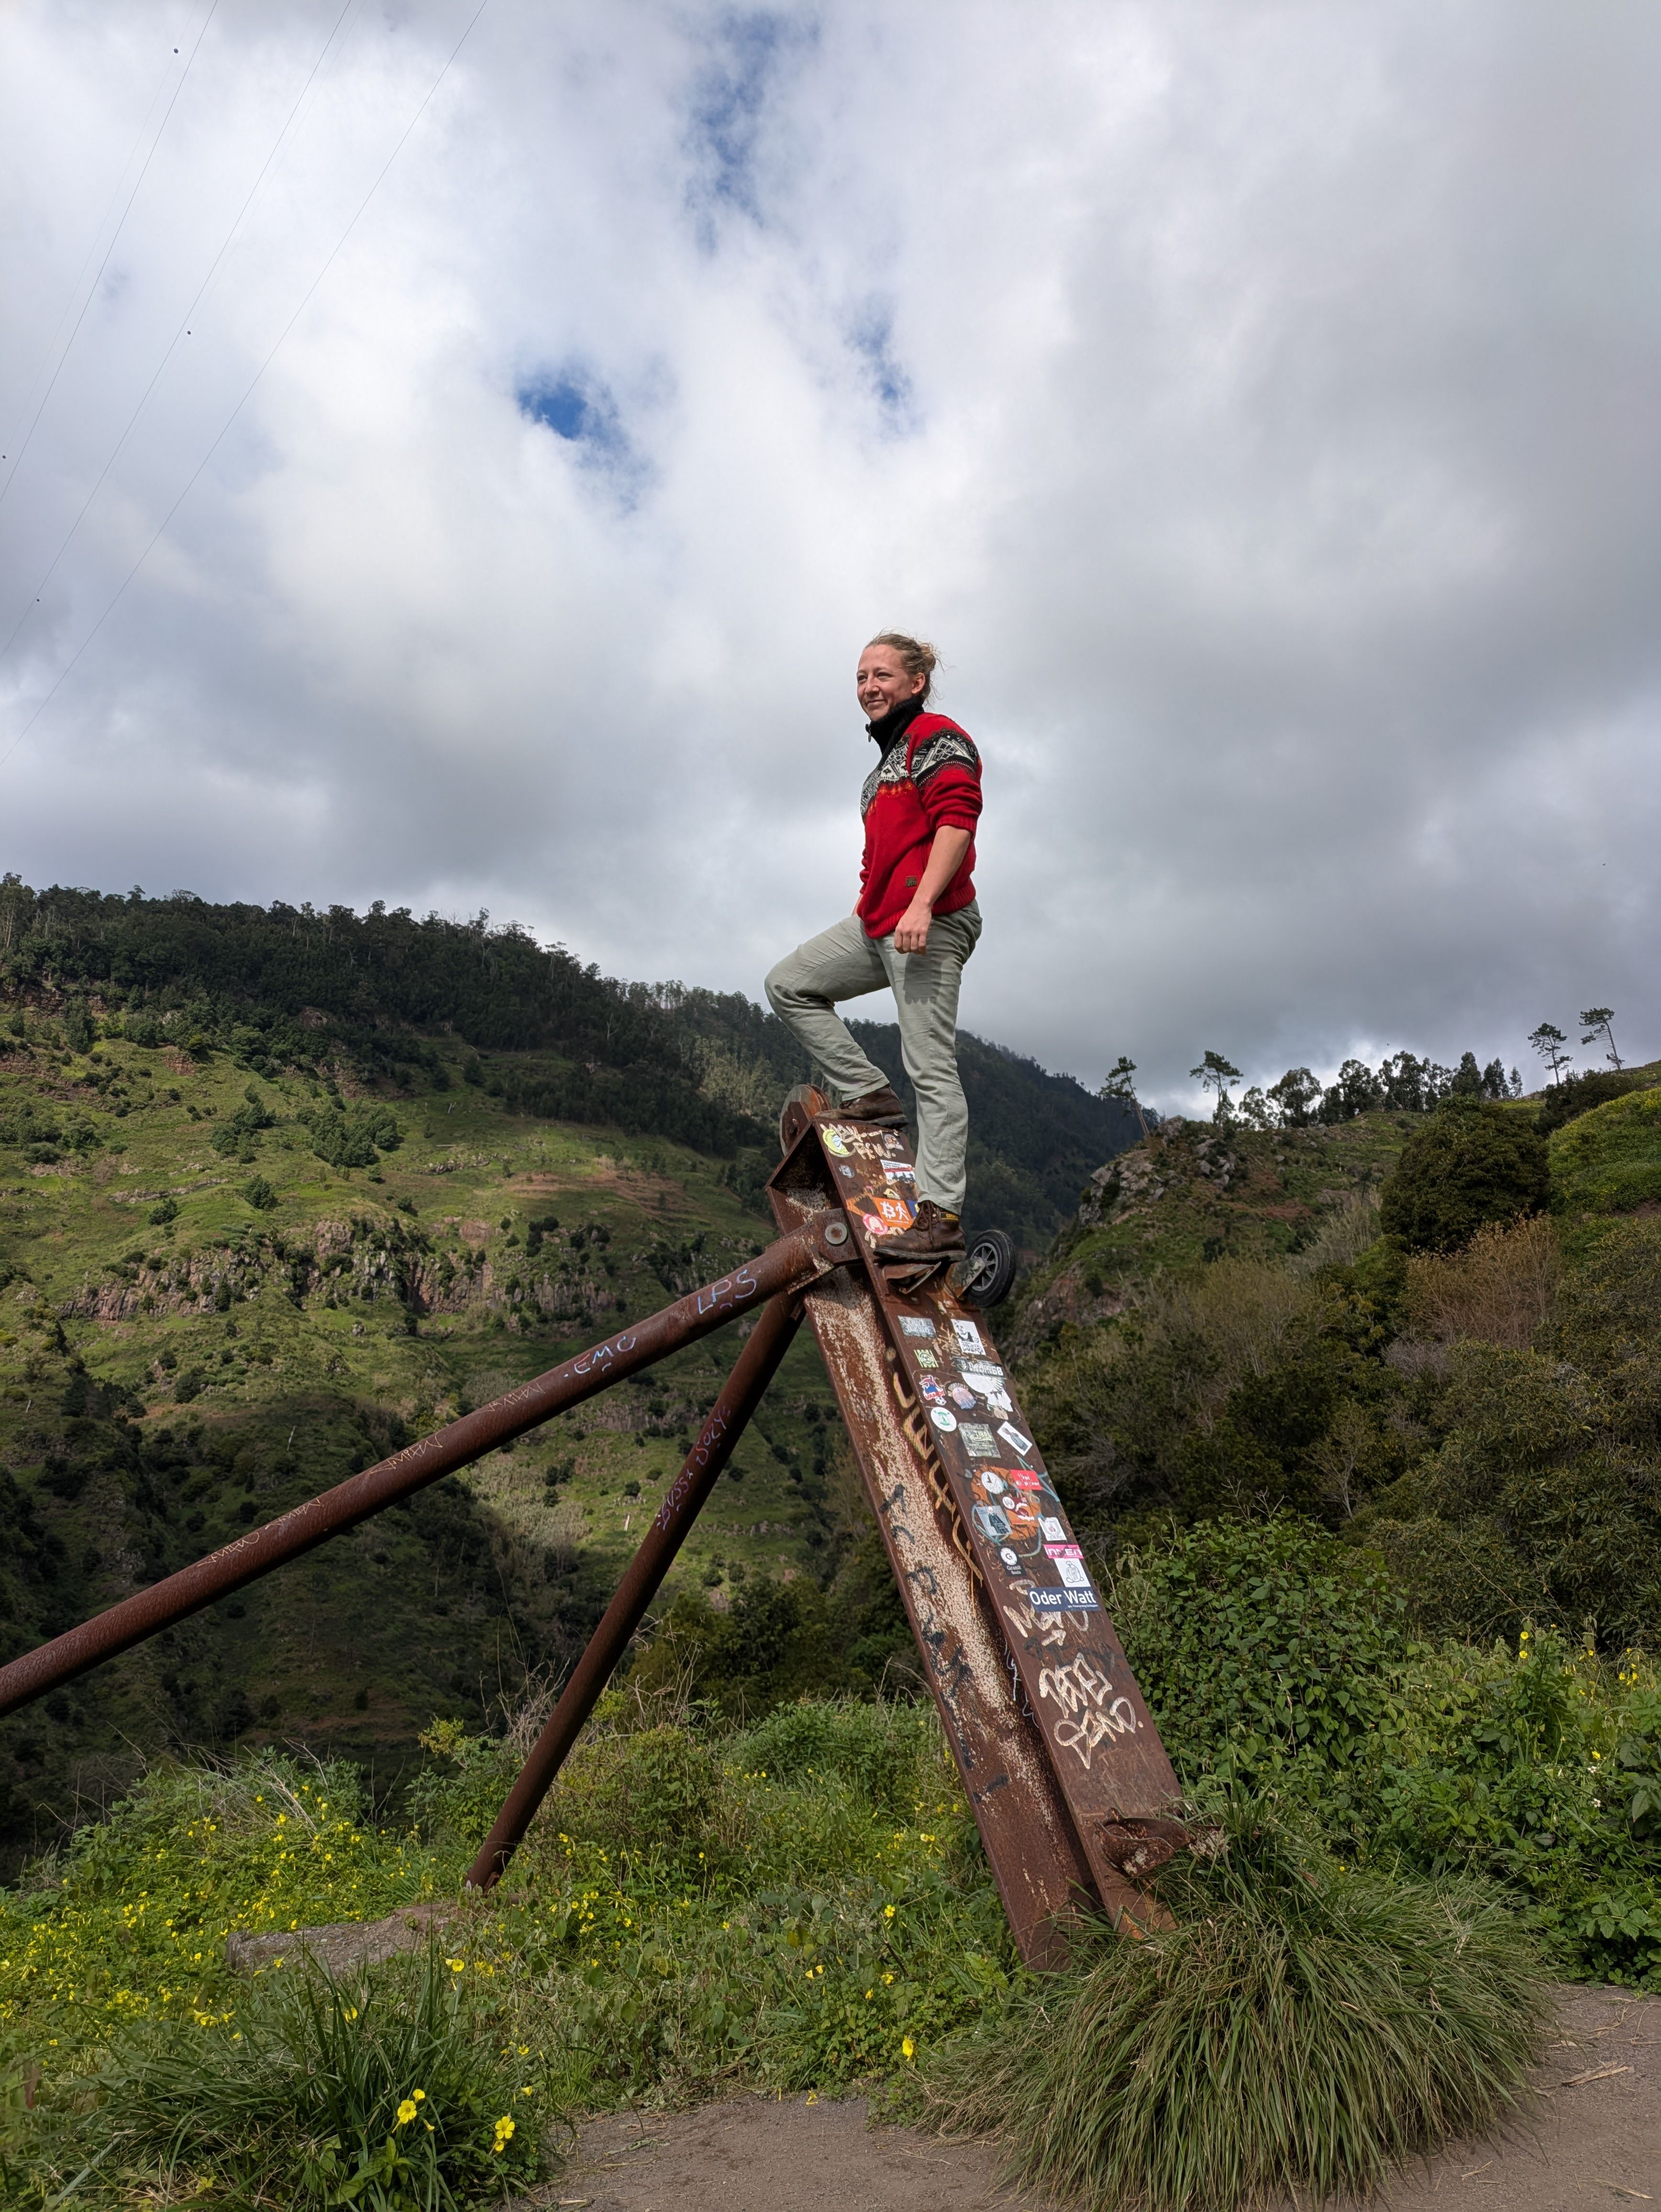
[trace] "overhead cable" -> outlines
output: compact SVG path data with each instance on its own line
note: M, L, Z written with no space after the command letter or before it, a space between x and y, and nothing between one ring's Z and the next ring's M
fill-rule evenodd
M174 108L188 79L203 39L220 2L210 0L206 15L198 32L185 67L124 207L119 220L39 404L11 463L10 471L0 489L0 504L6 498L76 337L97 290Z
M230 252L244 219L289 132L355 0L346 0L275 142L210 266L89 493L0 650L0 659L9 653L74 538L183 338L192 335L198 310L216 275Z
M480 0L443 65L337 242L216 437L106 607L0 760L0 767L9 762L100 631L228 433L355 229L490 3Z

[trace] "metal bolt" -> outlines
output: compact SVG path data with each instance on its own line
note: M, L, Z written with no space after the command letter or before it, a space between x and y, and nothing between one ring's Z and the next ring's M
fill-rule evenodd
M835 1246L840 1246L847 1242L849 1232L845 1222L839 1219L828 1223L824 1231L824 1243Z

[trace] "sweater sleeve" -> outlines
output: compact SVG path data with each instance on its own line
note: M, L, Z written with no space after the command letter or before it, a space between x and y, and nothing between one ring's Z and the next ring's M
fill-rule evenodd
M950 726L924 739L916 748L910 763L910 778L933 830L949 826L974 831L982 807L981 767L977 749L964 732Z

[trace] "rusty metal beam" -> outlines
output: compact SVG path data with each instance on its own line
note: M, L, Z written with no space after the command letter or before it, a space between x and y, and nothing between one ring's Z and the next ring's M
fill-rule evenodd
M802 1316L800 1299L787 1293L773 1299L760 1317L698 1437L666 1494L601 1622L569 1678L468 1875L468 1886L486 1892L499 1881L634 1634L796 1334Z
M855 1245L844 1217L826 1212L797 1232L780 1237L754 1260L545 1374L123 1601L0 1668L0 1716L14 1711L390 1506L771 1298L796 1291L855 1257Z

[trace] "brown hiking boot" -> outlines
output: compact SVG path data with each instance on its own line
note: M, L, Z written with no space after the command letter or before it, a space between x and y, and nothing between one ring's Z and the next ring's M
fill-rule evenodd
M833 1109L837 1119L904 1127L907 1118L903 1103L891 1088L883 1087L855 1099L841 1103Z
M877 1256L885 1263L936 1261L964 1257L967 1249L959 1218L944 1212L933 1200L923 1200L919 1204L911 1226L903 1233L882 1238Z

